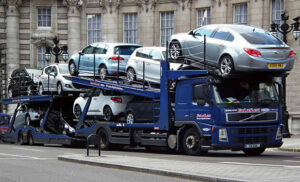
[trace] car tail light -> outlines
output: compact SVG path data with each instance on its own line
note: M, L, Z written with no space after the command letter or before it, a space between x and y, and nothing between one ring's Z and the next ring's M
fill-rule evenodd
M108 59L111 61L118 61L118 56L113 56ZM119 57L119 60L122 61L125 59L123 57Z
M8 130L8 127L2 127L2 130Z
M255 57L262 57L261 53L258 51L253 49L245 48L244 47L244 51L248 54Z
M291 50L288 57L294 57L295 55L294 51L292 50Z
M122 103L122 98L118 97L111 97L111 100L115 102L116 103Z

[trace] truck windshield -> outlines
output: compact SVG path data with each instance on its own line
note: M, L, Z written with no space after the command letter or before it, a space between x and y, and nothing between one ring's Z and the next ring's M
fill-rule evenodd
M214 98L215 96L216 103L223 104L247 103L268 102L275 102L279 101L279 98L277 92L276 92L274 84L265 82L231 82L229 83L224 83L216 84L213 86Z

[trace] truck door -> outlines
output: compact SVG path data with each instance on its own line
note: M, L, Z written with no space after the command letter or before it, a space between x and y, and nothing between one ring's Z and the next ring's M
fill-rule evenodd
M194 85L193 86L193 97L190 109L190 120L191 120L202 123L210 123L212 118L212 109L213 109L210 103L209 86L210 85L204 84L196 84Z

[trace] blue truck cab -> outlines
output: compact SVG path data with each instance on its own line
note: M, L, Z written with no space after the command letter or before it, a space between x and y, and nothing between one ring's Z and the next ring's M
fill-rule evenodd
M236 78L223 78L212 76L197 78L191 78L178 81L175 94L175 126L180 126L184 128L179 144L184 148L186 153L195 154L200 151L224 149L237 150L242 150L247 154L253 155L262 153L267 147L280 147L282 143L281 106L279 93L277 91L279 86L272 76L254 76L249 75L245 76L240 76ZM190 132L186 133L189 127L194 128L194 132ZM198 133L199 134L195 134L195 128ZM201 139L201 143L196 141Z

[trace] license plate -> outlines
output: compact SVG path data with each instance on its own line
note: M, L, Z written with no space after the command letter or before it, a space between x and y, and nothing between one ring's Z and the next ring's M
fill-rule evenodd
M273 64L268 64L268 68L271 69L281 69L285 67L285 64L275 63L271 63Z
M260 148L260 144L246 144L245 143L244 148Z

